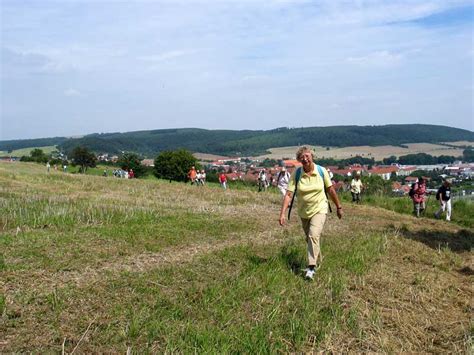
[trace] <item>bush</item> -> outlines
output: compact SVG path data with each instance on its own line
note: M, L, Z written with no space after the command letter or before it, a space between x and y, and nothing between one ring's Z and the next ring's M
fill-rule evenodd
M96 159L95 155L91 152L85 147L77 147L75 148L74 148L71 155L72 159L72 165L75 166L77 165L80 166L80 171L81 173L85 173L88 167L92 168L96 166L97 159Z
M188 150L180 149L182 150L170 151L164 151L157 156L154 161L154 175L158 178L179 181L186 181L188 172L194 165L198 170L201 166L197 166L197 160Z
M136 178L143 177L146 173L146 169L141 163L142 159L144 158L140 158L138 154L132 153L125 153L120 156L120 157L117 163L121 168L122 169L128 171L132 169Z

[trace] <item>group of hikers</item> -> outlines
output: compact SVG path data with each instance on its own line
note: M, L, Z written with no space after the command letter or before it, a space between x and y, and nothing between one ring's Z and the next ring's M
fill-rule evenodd
M192 166L187 175L188 179L191 183L191 185L195 185L194 184L203 186L205 184L206 180L206 174L204 170L196 170L194 166Z
M187 175L188 181L190 181L191 185L195 185L194 184L203 186L206 182L206 172L203 170L198 170L193 166L192 166ZM227 188L227 179L226 175L223 172L219 174L218 179L220 184L225 191Z
M50 162L48 161L46 164L46 168L48 173L50 172L51 166ZM67 172L67 166L65 163L62 168L63 172ZM53 167L56 172L58 169L57 163L56 165L55 163Z
M426 183L426 179L420 178L417 182L413 184L410 190L409 195L412 199L414 208L413 212L416 217L419 217L425 213L426 209L427 201L426 196L427 192ZM437 190L436 194L436 198L439 202L439 208L434 214L435 218L439 219L444 212L446 212L446 220L449 221L451 220L452 207L451 204L451 183L450 179L444 179L441 187Z
M313 280L318 262L320 258L320 239L326 220L327 213L332 211L329 199L333 201L338 219L343 218L343 208L328 170L314 162L314 156L312 150L308 147L304 146L299 148L296 154L297 161L302 164L291 172L283 166L276 178L276 185L283 197L278 221L280 226L285 226L289 219L295 197L298 197L297 213L301 221L303 230L306 237L308 265L305 270L305 279ZM409 196L413 200L414 214L418 217L425 213L427 201L425 197L427 192L425 179L421 178L410 188ZM446 212L446 220L451 220L451 183L450 179L445 179L436 194L436 199L439 200L440 207L434 214L435 218L440 218L442 213ZM365 187L361 180L361 174L358 170L353 176L350 186L350 190L352 197L352 203L361 203L361 194ZM204 170L198 170L193 166L189 171L187 176L192 185L204 185L206 181L206 174ZM258 179L259 185L259 191L265 191L269 185L265 171L263 168L259 173ZM227 177L223 172L218 175L219 182L223 189L227 189ZM133 176L133 171L125 171L128 177ZM50 167L49 162L47 166L49 172ZM118 169L114 174L118 174Z
M124 169L114 169L112 173L113 176L119 178L131 179L135 178L135 174L133 170L133 169L128 170ZM107 177L108 173L106 169L103 172L103 176L106 177Z

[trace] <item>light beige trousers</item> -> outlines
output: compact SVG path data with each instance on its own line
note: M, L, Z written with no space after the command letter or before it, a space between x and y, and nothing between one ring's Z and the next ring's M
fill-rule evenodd
M320 237L323 230L324 225L326 218L326 214L318 213L309 219L301 219L304 232L306 236L308 257L308 266L316 266L318 257L320 254Z

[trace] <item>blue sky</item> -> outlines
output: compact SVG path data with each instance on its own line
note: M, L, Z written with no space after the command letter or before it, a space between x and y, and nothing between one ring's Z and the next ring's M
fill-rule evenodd
M0 140L80 135L90 133L190 127L213 129L270 129L283 126L374 125L394 123L418 123L437 124L473 130L473 1L402 1L296 1L248 0L244 1L64 0L1 0L1 115Z

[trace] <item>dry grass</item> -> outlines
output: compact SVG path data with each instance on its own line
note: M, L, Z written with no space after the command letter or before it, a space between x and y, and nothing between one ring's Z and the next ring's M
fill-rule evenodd
M201 161L211 161L228 159L229 158L228 156L224 156L212 154L195 152L193 155L196 158Z
M469 146L474 147L474 142L466 141L458 141L456 142L446 142L445 144L449 145L458 146Z
M227 352L231 351L258 352L326 350L336 352L469 352L473 291L473 232L442 221L419 219L368 206L346 206L343 221L329 215L323 240L323 263L316 283L308 284L295 275L305 257L301 229L295 216L288 228L282 229L277 224L280 197L276 194L258 194L252 191L231 191L158 181L131 181L57 173L45 174L44 167L33 164L0 164L0 190L1 234L0 285L1 293L0 352L61 351L63 346L66 352L153 352Z

